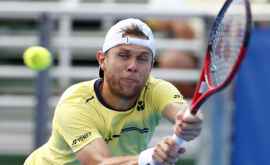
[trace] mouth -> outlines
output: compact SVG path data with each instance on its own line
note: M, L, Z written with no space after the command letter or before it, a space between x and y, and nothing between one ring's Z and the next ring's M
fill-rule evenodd
M134 78L123 78L121 79L124 83L131 84L129 85L134 84L138 84L139 82L140 81Z

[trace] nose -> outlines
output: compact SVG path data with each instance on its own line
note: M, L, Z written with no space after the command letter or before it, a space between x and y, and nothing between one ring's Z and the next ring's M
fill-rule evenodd
M127 70L127 71L132 72L137 72L138 68L138 65L136 59L130 59L128 63Z

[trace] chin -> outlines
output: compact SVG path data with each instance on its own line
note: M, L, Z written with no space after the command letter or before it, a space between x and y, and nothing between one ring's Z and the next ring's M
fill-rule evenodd
M122 93L122 96L128 99L132 99L139 96L139 93L137 92L124 92L126 93Z
M141 90L137 88L135 89L121 90L121 95L126 98L128 99L132 99L138 97L139 97Z

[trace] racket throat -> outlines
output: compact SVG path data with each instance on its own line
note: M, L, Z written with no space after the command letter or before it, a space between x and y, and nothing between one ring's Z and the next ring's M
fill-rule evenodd
M202 95L204 95L209 89L209 87L206 81L201 81L201 82L197 88L197 92L195 92L195 96L194 94L191 105L191 110L192 108L191 112L194 116L195 115L199 109L200 105L203 103L202 98L203 98Z
M208 86L206 82L204 81L202 81L199 88L199 93L201 94L205 93L208 89Z

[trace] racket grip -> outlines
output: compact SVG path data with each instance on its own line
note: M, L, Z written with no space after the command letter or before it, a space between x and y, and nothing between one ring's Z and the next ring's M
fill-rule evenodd
M173 137L173 141L174 139L176 143L178 147L179 149L183 143L186 142L185 140L180 137L179 137L175 134L173 134L172 139ZM189 110L185 111L183 118L188 118L186 117L192 116L191 112L192 111Z
M155 161L154 161L152 157L154 148L149 148L151 149L148 149L142 152L139 157L139 165L162 165L164 164L159 163ZM185 140L181 138L174 134L172 137L174 141L175 139L177 146L177 150L180 149L181 145L185 142L186 142Z
M150 148L142 152L139 156L139 165L162 165L162 164L157 162L152 159L152 155L153 155L154 148ZM183 145L182 144L186 142L185 140L179 137L175 134L173 134L172 139L175 140L175 141L177 145L177 149L181 149L179 148ZM186 110L188 111L185 111L184 118L185 118L192 115L190 110Z
M179 149L183 143L186 142L185 140L179 137L175 134L173 134L172 139L173 137L173 141L174 139L176 143L178 147Z

